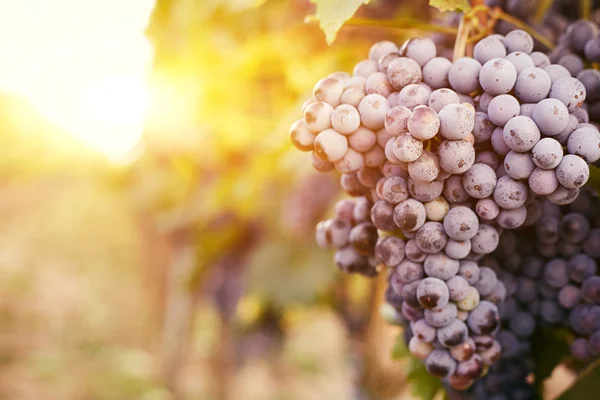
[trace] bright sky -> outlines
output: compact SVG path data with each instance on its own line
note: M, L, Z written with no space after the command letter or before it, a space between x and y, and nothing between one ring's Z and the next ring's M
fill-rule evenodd
M15 93L26 97L46 116L88 145L102 152L112 159L119 159L129 152L141 138L144 119L149 102L149 93L146 83L146 76L152 60L152 48L143 35L155 0L0 0L0 91Z

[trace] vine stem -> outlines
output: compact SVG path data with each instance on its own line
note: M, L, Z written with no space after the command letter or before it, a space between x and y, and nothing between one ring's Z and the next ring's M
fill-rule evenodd
M580 0L579 4L580 6L580 10L581 18L587 20L589 20L591 16L591 11L593 7L592 2L592 0Z
M459 26L454 48L453 57L453 61L455 62L459 59L465 56L467 44L467 42L471 28L471 24L467 23L465 15L463 15L460 20Z
M366 26L381 27L402 30L418 30L430 32L436 32L449 35L456 35L457 31L455 28L426 23L419 21L411 20L407 19L385 20L362 18L353 18L346 21L345 25L352 26Z
M553 4L553 0L541 0L538 5L532 19L534 23L542 23L543 20L552 4Z
M554 49L554 44L550 40L527 24L519 19L507 14L497 7L493 12L493 14L497 19L501 19L514 25L518 28L524 30L550 50Z

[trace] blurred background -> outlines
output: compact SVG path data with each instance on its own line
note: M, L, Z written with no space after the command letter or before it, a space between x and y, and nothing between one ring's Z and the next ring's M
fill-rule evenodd
M368 27L345 27L330 48L317 24L303 22L315 9L307 0L0 0L0 256L0 399L89 400L269 399L386 399L411 397L405 383L404 364L389 358L399 332L383 323L378 314L383 282L338 275L329 252L318 249L313 240L314 225L327 214L340 195L336 176L318 176L309 163L309 154L292 150L287 131L317 80L336 70L348 70L366 55L371 42L386 38L402 43L400 32ZM402 1L378 0L358 11L364 18L428 18L431 11L425 0ZM401 31L407 37L419 32Z

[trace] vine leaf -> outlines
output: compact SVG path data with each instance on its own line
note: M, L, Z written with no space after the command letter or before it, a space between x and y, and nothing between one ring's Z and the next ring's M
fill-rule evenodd
M443 389L441 381L428 373L423 362L411 355L409 350L406 345L404 334L402 331L397 337L392 353L392 359L400 361L407 361L406 375L408 383L410 383L413 395L422 400L431 400L437 395L439 391Z
M446 11L461 11L466 12L470 11L471 7L469 1L470 0L430 0L429 5L438 9L443 12Z
M320 27L325 34L328 45L331 45L335 39L338 31L349 18L351 18L360 6L369 2L371 0L309 0L316 5L316 13L315 17L319 20Z
M407 379L412 388L412 394L422 400L433 400L439 391L443 389L441 380L428 373L423 362L414 357L410 357L407 375Z
M403 359L411 355L410 354L408 347L406 345L404 338L404 334L400 333L397 337L394 346L392 350L392 359L397 360Z
M580 400L594 397L598 390L598 383L600 380L600 361L597 361L584 370L579 376L576 382L559 397L558 400Z
M539 391L541 391L544 381L551 376L554 369L562 360L564 356L570 354L570 348L567 342L567 332L563 330L550 330L542 328L535 332L532 340L533 348L533 353L536 361L535 378L535 383Z
M594 165L589 165L590 171L590 176L588 182L590 185L597 189L600 189L600 169Z

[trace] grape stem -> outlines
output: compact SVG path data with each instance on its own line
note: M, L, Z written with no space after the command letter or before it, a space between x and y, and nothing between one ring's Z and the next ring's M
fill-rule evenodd
M555 47L551 41L543 35L538 32L526 23L506 13L499 8L497 8L492 11L492 16L498 19L503 20L510 23L514 25L518 28L523 30L530 34L533 38L537 40L550 50L551 50Z
M471 28L470 24L466 23L466 17L467 16L463 15L460 20L459 26L454 48L453 57L453 61L455 62L459 59L465 56L466 50L467 42Z
M345 25L352 26L370 26L388 28L402 30L416 30L430 32L436 32L449 35L456 35L457 31L455 28L426 23L425 22L406 19L387 20L383 20L363 18L353 18L346 21Z
M591 16L591 11L593 6L591 0L580 0L579 4L580 6L581 19L589 20Z
M538 5L532 19L534 23L542 23L543 20L552 4L553 4L553 0L541 0Z

